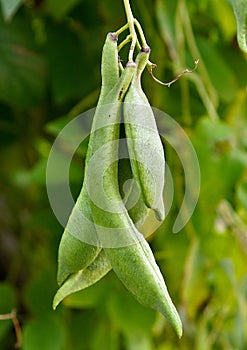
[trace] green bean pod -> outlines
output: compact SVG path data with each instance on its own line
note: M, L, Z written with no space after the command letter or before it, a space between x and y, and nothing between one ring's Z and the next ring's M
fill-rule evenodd
M99 101L95 113L87 153L83 188L77 200L77 204L73 209L72 214L69 219L68 225L68 230L74 233L78 231L80 235L80 225L83 224L83 234L88 234L95 235L95 232L86 230L91 227L88 226L87 219L90 225L93 221L93 218L91 214L90 205L91 200L88 195L86 184L86 179L90 175L88 171L88 165L92 156L100 145L101 134L102 130L95 129L95 121L100 117L103 131L111 134L112 130L112 125L105 126L103 117L105 112L107 121L111 112L114 116L114 112L117 106L120 107L122 98L130 83L134 72L135 67L135 63L130 63L109 93L104 96L100 95ZM67 295L92 284L105 275L109 271L111 267L100 246L88 245L84 242L85 250L80 251L80 257L77 256L78 250L76 244L80 244L79 249L82 242L78 240L74 246L74 256L70 256L71 250L69 250L69 254L65 255L67 258L67 265L77 267L76 271L70 272L70 274L58 291L54 299L54 308ZM77 263L82 254L88 254L93 257L89 263L89 264L82 266L80 270ZM87 277L90 270L94 271L89 281ZM93 249L97 249L96 254L90 255L93 251ZM109 90L109 85L105 86L104 91ZM93 237L93 239L97 239L97 237ZM119 129L119 124L117 126Z
M175 307L171 299L164 280L160 270L154 259L150 246L141 234L136 233L138 242L135 244L124 247L112 248L104 248L106 254L114 271L122 282L126 287L142 305L152 308L158 311L165 316L174 328L178 336L182 337L182 323Z
M87 184L93 218L99 239L114 271L122 282L141 304L154 309L164 314L174 327L179 337L182 335L182 324L176 309L171 300L161 273L155 261L150 247L144 238L137 230L126 209L119 192L118 175L118 160L119 126L121 107L120 101L126 91L134 67L133 63L125 68L126 80L126 86L117 93L116 90L108 94L109 102L113 100L114 104L104 105L103 109L97 111L95 115L93 129L96 134L94 137L94 144L90 144L90 151L92 155L90 160L87 179L89 180ZM127 70L129 70L129 76L127 76ZM100 197L100 204L98 201Z
M99 239L103 247L110 246L117 244L123 245L130 244L128 236L125 240L126 227L134 227L134 224L128 214L119 192L118 177L118 152L120 121L121 111L122 106L121 102L128 88L133 76L136 66L134 62L129 62L126 67L119 80L118 87L114 87L104 100L107 104L102 104L95 114L93 124L92 130L95 134L93 143L89 143L89 148L92 155L89 163L87 180L87 188L90 198L90 203L94 221ZM122 229L121 236L122 241L119 240L119 235L115 234L115 229ZM134 236L132 244L137 239ZM113 241L116 237L116 242Z
M106 255L118 276L140 303L153 308L164 314L173 325L179 336L183 333L180 319L167 291L165 283L148 244L136 228L128 214L119 192L118 181L118 150L119 124L121 109L121 102L133 77L135 67L135 63L129 63L114 88L103 97L99 99L99 103L96 109L88 149L86 162L84 186L87 196L87 214L92 216L98 237L103 247ZM94 262L81 269L83 276L78 272L81 282L87 273L92 277L93 266L97 265L97 261L104 257L101 252ZM107 247L107 243L116 243L116 240L121 242L122 246L114 247ZM107 196L103 196L102 203L97 203L97 197L101 198L102 190L106 192ZM103 176L99 176L102 165L106 165L104 169ZM114 233L114 241L112 241L113 236L107 237L106 232ZM92 284L92 280L84 283L82 287L88 284ZM76 225L81 223L75 215ZM56 306L58 300L56 299L53 306ZM73 287L70 280L69 288ZM97 269L94 271L103 272Z
M92 285L105 276L112 268L110 263L108 259L105 254L103 248L89 266L70 275L66 281L62 285L58 290L54 298L53 305L54 310L62 300L71 294L78 291L88 287ZM133 183L131 168L129 160L125 158L120 160L124 161L119 163L119 183L120 187L126 185L127 182L127 187L122 194L124 197L124 203L132 220L137 228L140 229L147 214L147 208L142 200L139 193L137 192ZM138 199L136 203L132 206L133 200L130 198L133 196ZM130 209L127 208L130 206ZM75 252L76 255L76 249Z
M70 275L58 290L54 298L53 305L54 310L57 306L64 298L73 293L88 287L92 285L107 274L112 268L110 263L103 250L103 248L89 266ZM146 217L148 211L136 187L134 182L129 159L125 158L120 160L119 165L119 188L125 187L124 191L122 191L123 200L128 212L136 227L140 229ZM75 257L77 252L75 248ZM132 201L131 197L135 197ZM139 199L135 202L135 198ZM71 258L69 255L67 258ZM132 204L134 200L134 205ZM75 242L77 244L76 239Z
M53 305L54 310L62 300L71 294L88 287L92 285L105 276L112 268L110 263L103 250L103 248L89 266L70 275L58 290L54 298ZM147 209L139 193L137 192L133 183L131 168L129 159L125 158L119 162L119 187L125 186L124 192L122 192L124 203L132 220L137 228L140 229L147 214ZM132 206L133 201L131 197L139 198ZM128 209L129 205L131 209ZM75 253L76 255L76 248Z
M58 284L60 285L72 274L87 267L97 256L102 248L97 243L96 231L94 226L88 195L84 184L75 204L60 242L58 254L58 271L57 276ZM103 47L102 54L101 70L102 82L101 90L98 104L101 104L103 99L114 86L117 82L119 78L117 39L116 33L108 33ZM86 164L91 155L87 154ZM88 244L88 242L92 242L92 244Z
M127 94L124 101L124 118L125 128L131 165L133 174L139 185L144 201L148 207L153 209L158 220L162 221L165 215L163 199L164 178L165 164L164 152L161 140L157 128L156 123L152 109L141 86L141 76L149 58L150 50L147 46L138 54L136 59L137 69Z

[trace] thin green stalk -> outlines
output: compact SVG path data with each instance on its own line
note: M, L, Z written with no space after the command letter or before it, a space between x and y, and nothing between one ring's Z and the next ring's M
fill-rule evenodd
M175 19L176 42L176 46L178 53L179 60L179 65L182 67L186 66L185 53L185 39L184 32L182 24L182 20L180 14L179 8L177 7ZM191 114L190 109L190 95L189 91L188 80L184 79L183 78L180 82L181 90L181 111L183 118L183 119L186 124L186 125L190 125L192 122ZM176 73L176 64L172 64L174 73Z
M126 24L116 31L115 34L118 36L127 29L128 29L129 25L127 22Z
M135 20L131 9L129 0L123 0L125 10L128 24L129 29L132 40L129 52L129 56L128 57L130 62L134 61L133 56L134 52L137 41L137 36L135 30L134 24L134 20Z
M199 240L197 237L193 235L193 239L190 235L190 244L187 251L187 255L185 259L183 274L182 281L181 295L180 297L182 306L186 311L188 308L188 291L189 287L193 274L196 259L197 253L198 255L199 244Z
M207 91L210 96L210 98L213 102L214 107L216 107L218 103L218 97L212 84L206 68L205 66L199 50L197 46L192 27L191 23L186 4L184 0L180 0L179 6L181 19L182 19L184 27L184 31L187 42L190 50L192 54L192 56L196 57L200 59L200 63L199 70L204 81L205 86Z
M204 85L202 80L199 76L194 74L193 76L191 75L190 75L189 79L191 79L194 83L207 111L210 118L214 120L216 120L220 119L220 118L212 101Z
M137 19L134 19L134 23L136 26L138 30L140 37L142 45L142 47L148 47L144 33L140 24Z
M118 48L118 52L119 51L128 43L132 40L132 36L130 34L119 44Z

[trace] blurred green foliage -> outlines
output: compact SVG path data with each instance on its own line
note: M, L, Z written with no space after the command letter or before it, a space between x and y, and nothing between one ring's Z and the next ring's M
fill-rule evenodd
M46 193L45 172L49 150L57 134L66 123L81 112L95 106L100 86L100 55L106 33L117 29L126 22L122 1L56 0L1 0L0 27L0 159L1 166L0 197L0 314L6 314L16 307L23 334L22 350L121 350L168 350L172 349L219 350L247 349L247 103L246 95L247 77L247 61L237 44L235 19L231 5L227 0L180 0L132 1L133 12L142 24L152 51L151 60L158 64L154 74L166 82L187 66L192 66L195 59L200 58L200 65L195 73L186 75L170 88L159 86L145 73L143 85L152 105L171 115L186 131L194 144L201 168L201 190L197 207L189 223L176 235L172 234L172 228L184 194L183 168L174 150L166 143L166 157L174 180L175 194L172 208L166 220L154 235L151 244L174 301L180 312L184 326L184 336L178 341L164 317L139 305L125 289L112 272L95 285L66 299L56 312L52 311L51 304L56 288L56 261L58 244L63 230L51 210ZM85 154L85 144L74 159L71 171L71 187L75 195L79 192L83 174L82 158ZM0 320L0 349L7 350L14 349L15 335L11 320Z

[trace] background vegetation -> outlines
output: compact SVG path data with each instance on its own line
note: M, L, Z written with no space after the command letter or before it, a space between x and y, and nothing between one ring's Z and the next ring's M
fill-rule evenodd
M158 64L154 74L166 82L187 66L191 67L195 58L200 58L200 64L195 74L185 76L170 88L156 84L146 71L144 79L144 87L152 105L168 113L186 130L196 149L201 169L201 190L198 205L192 218L185 228L176 235L172 234L172 227L183 197L183 168L173 149L166 144L166 155L175 185L175 196L172 209L152 240L151 245L184 323L184 336L179 341L165 319L154 312L139 305L125 289L112 272L94 286L69 298L54 312L51 307L53 296L56 290L56 261L58 245L63 229L58 223L49 205L46 192L45 175L46 163L51 145L62 126L81 112L96 105L100 84L100 55L106 33L115 30L126 22L122 2L109 0L1 0L0 27L0 162L1 175L0 188L0 314L6 314L16 307L23 334L22 350L153 350L187 349L204 350L242 350L247 349L247 122L247 103L246 99L247 69L246 57L237 47L235 18L230 3L226 0L180 0L132 1L133 12L141 22L152 50L151 60ZM14 349L15 335L11 320L1 320L0 325L0 349ZM76 196L80 188L83 169L81 155L71 165L71 185Z

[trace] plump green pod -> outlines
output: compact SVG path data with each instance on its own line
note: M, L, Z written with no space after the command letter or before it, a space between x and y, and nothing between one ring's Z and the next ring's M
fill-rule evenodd
M65 239L67 244L71 243L68 250L62 238L59 251L65 252L61 257L63 270L59 269L58 275L60 278L66 276L67 279L61 287L56 294L54 301L54 309L64 297L78 290L85 288L94 283L105 275L111 268L111 267L100 246L89 245L76 239L66 231ZM108 94L104 98L100 97L98 105L96 109L88 149L86 160L85 175L85 179L92 176L88 170L88 166L91 158L100 146L101 132L112 136L112 124L110 120L110 125L106 126L103 121L105 114L107 117L107 123L110 114L115 115L116 106L121 107L121 101L131 81L135 68L135 64L130 63L118 81ZM93 240L97 239L94 226L90 229L90 225L92 226L93 218L91 213L90 204L91 201L88 195L86 184L86 180L84 180L83 188L79 196L75 207L74 207L67 226L71 232L80 234L81 224L83 228L83 235L87 234L87 241L91 235ZM101 123L97 122L97 126L101 125L103 129L98 130L95 124L99 117ZM90 279L90 283L84 281L88 281L88 277L89 271L94 271ZM78 256L78 250L82 245L83 247ZM119 124L114 124L114 128L119 128ZM68 265L70 270L65 270L64 265L67 269ZM81 269L77 268L81 265ZM64 275L61 275L61 270Z
M68 271L70 275L68 278L57 292L54 298L53 306L54 310L62 300L70 294L88 287L95 283L107 274L111 269L110 263L103 250L101 250L97 256L87 268L78 271L78 262L73 259L71 261L71 255L67 254L68 250L64 249L63 259L66 263L64 264L72 268L74 262L74 270L79 272L70 274L72 270ZM137 187L134 182L129 159L125 158L120 160L119 165L119 186L122 190L122 197L129 214L135 225L140 230L147 215L148 210L141 197ZM88 261L92 257L77 257L78 245L82 241L79 241L65 231L60 244L60 249L63 249L63 241L66 237L66 241L70 246L70 254L74 249L74 257L83 261ZM84 250L82 254L91 254L91 250Z
M141 234L137 230L126 209L119 193L118 174L118 161L119 127L121 104L117 103L116 98L120 101L127 88L127 83L125 88L120 90L122 95L114 93L115 97L111 96L111 101L116 101L113 105L106 105L107 108L98 112L94 118L94 129L97 136L94 137L95 144L91 144L92 157L89 164L88 179L93 179L92 183L88 182L88 187L91 200L91 209L97 233L107 257L117 275L130 292L134 295L139 302L160 312L165 315L174 327L178 335L182 336L182 325L178 314L171 300L161 273L155 262L151 249ZM124 70L126 83L130 82L132 72L130 69L134 67L133 64ZM97 203L99 196L102 200L102 203ZM129 76L126 74L129 69Z
M67 279L69 275L87 267L97 256L101 249L97 244L97 238L90 207L89 200L86 188L83 183L82 189L78 197L69 219L61 240L58 253L58 268L57 279L59 286ZM117 40L117 36L113 33L108 33L103 49L101 67L102 85L98 104L104 103L104 98L118 81L119 77L118 59ZM90 159L90 155L88 151L86 162ZM92 244L88 244L88 242L92 242Z
M141 86L141 76L149 58L150 49L147 47L138 54L136 60L137 68L131 84L124 101L124 117L125 129L132 170L134 177L138 183L145 203L150 208L154 210L158 220L163 221L165 214L164 209L163 196L164 180L165 162L163 146L157 128L156 123L152 109Z
M179 337L182 335L182 324L176 309L171 300L161 273L155 261L150 247L141 234L137 230L133 223L132 224L126 209L122 208L121 216L118 213L118 220L115 221L114 214L110 213L111 207L110 201L108 206L106 206L104 211L98 208L92 207L92 212L96 224L96 229L100 239L103 238L103 242L112 243L113 247L105 247L103 248L110 262L113 269L119 278L127 288L136 298L141 304L154 309L162 313L171 323L174 327ZM112 197L113 192L112 188L115 181L112 177L115 176L113 172L108 172L108 184L111 184L109 197ZM112 237L108 242L106 238L107 233ZM108 226L108 231L104 230L104 226ZM112 230L117 237L113 237ZM121 246L124 242L126 246ZM122 236L124 233L124 239Z
M182 337L182 323L175 307L170 297L162 275L158 266L155 261L150 247L142 235L139 234L138 239L138 243L124 247L114 248L106 248L104 249L114 271L125 286L135 297L140 303L147 307L150 307L158 311L167 318L174 328L178 336Z
M107 274L112 268L110 263L103 250L101 250L97 256L88 267L72 274L68 278L59 289L54 297L53 308L55 309L57 306L64 298L73 293L88 287L92 285ZM126 187L122 193L125 206L127 208L128 212L136 227L140 229L146 217L148 210L139 194L137 190L132 177L133 177L129 160L125 158L119 162L119 188ZM71 248L70 251L74 248L76 258L78 241L74 237L70 235L68 239L70 239ZM66 249L63 259L71 259L70 255L66 256ZM88 254L90 251L85 250L83 254ZM74 260L67 262L72 265ZM67 232L65 232L62 238L63 239ZM77 264L75 264L75 269L77 270ZM82 260L89 260L87 257ZM135 202L137 197L139 199ZM61 248L62 241L60 245Z
M129 236L124 235L130 227L134 233L135 228L134 224L127 212L119 192L118 177L118 155L119 133L119 128L121 109L121 101L132 79L136 65L131 61L126 67L120 79L119 84L120 89L113 89L107 96L112 103L103 106L95 113L93 129L95 133L94 139L95 143L90 145L93 156L90 161L88 176L88 189L91 201L91 208L95 225L99 239L103 247L123 245L134 243L137 239L134 235L131 240Z

